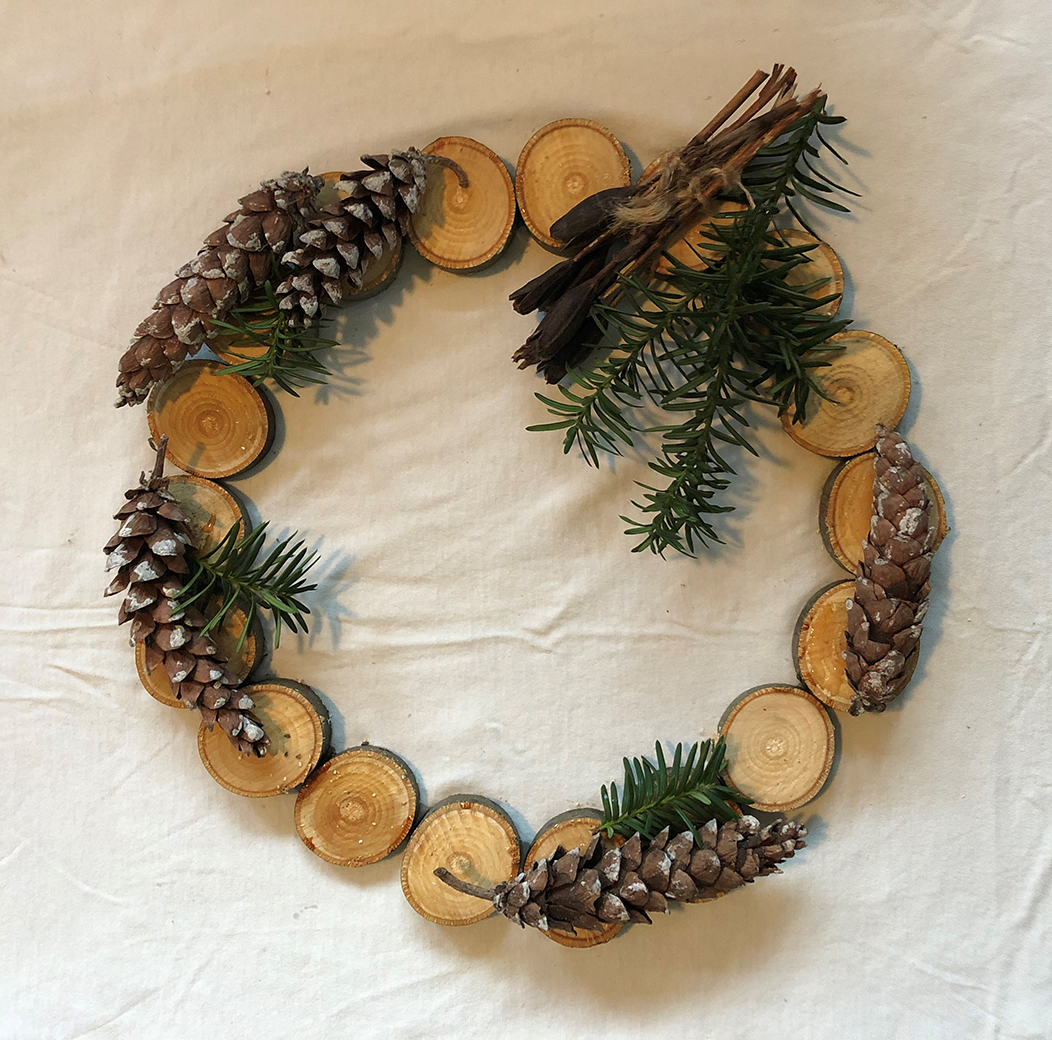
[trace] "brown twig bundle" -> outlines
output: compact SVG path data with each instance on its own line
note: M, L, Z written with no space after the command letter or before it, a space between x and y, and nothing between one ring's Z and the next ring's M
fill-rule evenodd
M598 340L601 333L590 313L597 302L616 296L619 278L639 272L654 264L670 241L715 210L714 197L721 191L740 187L741 172L760 149L774 141L813 107L820 96L817 88L800 99L791 94L797 78L792 68L775 65L770 74L758 71L690 142L668 155L634 186L610 189L589 197L552 225L551 235L567 243L573 255L511 294L515 310L524 314L539 309L546 312L535 330L513 357L521 369L535 365L550 383L558 382ZM756 91L756 97L732 123L725 125Z

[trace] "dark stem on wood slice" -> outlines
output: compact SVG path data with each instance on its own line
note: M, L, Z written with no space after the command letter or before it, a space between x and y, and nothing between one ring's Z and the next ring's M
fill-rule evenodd
M456 891L492 902L496 895L496 890L492 888L486 888L469 883L457 877L444 867L438 867L433 874Z
M459 164L450 158L438 155L424 154L423 161L445 167L453 171L457 177L460 188L465 188L469 187L469 177Z
M166 434L159 437L156 444L156 457L154 466L149 483L152 487L163 478L163 474L165 462L168 439ZM145 474L140 478L145 482Z

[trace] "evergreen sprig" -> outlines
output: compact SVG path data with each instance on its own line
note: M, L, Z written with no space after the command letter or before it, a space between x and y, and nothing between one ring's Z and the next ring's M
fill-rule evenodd
M645 758L624 759L624 778L620 795L616 782L602 788L601 795L604 812L599 829L609 836L617 834L627 837L638 831L644 838L652 838L666 827L689 830L700 844L698 828L713 818L723 822L737 817L731 802L746 808L750 803L741 793L721 782L721 774L726 762L725 740L721 737L714 742L710 740L693 744L684 756L683 744L677 744L670 766L659 742L655 744L656 765Z
M232 309L228 321L214 321L215 325L230 337L223 351L237 358L239 362L221 368L220 373L241 375L256 384L269 379L291 395L298 396L297 389L312 384L324 384L331 372L317 357L318 350L336 345L337 341L320 337L318 325L307 327L290 325L288 311L281 309L272 283L269 279L245 302ZM247 349L252 353L239 353Z
M306 616L311 610L298 597L318 587L305 581L306 574L318 559L318 554L309 552L302 540L293 543L294 535L283 539L263 555L267 522L261 522L239 541L240 525L234 525L218 545L207 553L188 555L190 570L177 602L182 608L197 603L207 606L213 613L202 632L206 633L217 627L235 606L242 605L248 615L237 646L240 651L255 615L261 611L269 611L275 623L275 646L279 645L283 624L294 632L307 630Z
M773 226L783 207L810 231L800 212L800 199L840 212L847 209L828 195L844 189L818 168L819 144L844 161L821 136L819 127L844 121L826 113L824 97L776 143L760 151L743 173L742 184L748 193L746 210L714 221L705 237L706 262L691 267L668 254L660 284L631 277L621 279L622 298L616 305L597 303L592 316L604 329L605 356L589 369L570 371L569 385L559 385L560 399L537 394L557 420L529 428L564 431L564 452L578 446L595 466L602 451L617 455L641 433L660 436L659 455L648 465L665 483L643 484L641 500L633 502L641 517L624 517L628 534L639 539L633 551L672 549L690 556L706 543L722 541L712 519L734 508L719 500L735 473L726 456L727 447L739 447L755 455L743 409L748 401L771 405L781 414L794 407L796 421L804 421L811 392L825 396L814 376L830 337L850 324L818 312L837 295L808 296L820 283L792 286L786 278L818 244L790 245ZM645 427L636 421L639 407L649 401L679 421Z

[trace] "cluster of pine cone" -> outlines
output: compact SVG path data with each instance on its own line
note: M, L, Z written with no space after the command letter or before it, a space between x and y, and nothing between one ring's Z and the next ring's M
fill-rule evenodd
M107 559L106 569L118 571L105 595L125 594L118 616L120 625L131 621L131 645L145 643L145 665L148 673L163 664L176 697L198 709L210 730L217 722L242 753L264 757L268 740L260 721L252 713L253 701L237 688L242 680L227 669L213 641L202 632L208 620L196 607L181 607L177 601L189 569L186 553L193 547L186 517L167 488L168 483L162 474L166 439L162 437L153 474L142 473L139 486L125 492L126 501L115 515L121 526L105 547Z
M667 913L670 901L693 902L709 900L779 870L777 865L805 846L806 828L792 821L780 821L762 827L755 817L746 815L720 825L713 819L699 829L700 845L688 830L672 837L667 827L649 841L636 831L624 844L596 833L584 850L559 848L549 857L540 860L511 880L491 889L470 892L491 899L495 907L513 922L547 931L597 930L617 922L651 923L651 913ZM443 869L435 874L462 892L473 890Z
M849 709L852 715L868 712L882 712L908 681L927 609L930 591L929 578L937 528L933 514L933 504L923 467L914 460L908 444L898 433L878 424L877 433L872 523L856 576L854 597L847 602L847 649L844 654L847 678L856 692Z
M178 270L175 279L160 291L151 314L138 325L132 343L120 360L118 406L144 401L152 385L170 375L182 361L219 333L216 324L270 278L275 278L280 309L288 312L291 325L311 325L325 303L339 303L348 287L361 288L365 263L372 257L379 258L385 246L394 246L408 229L410 216L420 207L428 163L449 161L411 149L361 157L366 169L343 175L340 186L342 197L318 206L323 180L307 173L287 172L239 200L239 208L225 218L223 225L207 237L196 258Z

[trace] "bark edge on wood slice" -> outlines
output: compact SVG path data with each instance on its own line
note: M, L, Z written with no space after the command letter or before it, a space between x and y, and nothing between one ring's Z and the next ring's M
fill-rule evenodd
M529 231L538 242L550 250L559 251L565 245L549 233L551 226L582 200L604 189L628 186L631 182L630 162L621 144L612 132L595 121L585 118L564 118L549 123L537 130L522 148L516 165L515 194L520 212Z
M234 652L247 618L241 608L235 608L210 636L218 649L218 657L225 660L227 668L244 682L260 663L265 653L264 635L261 622L255 617L240 652ZM169 707L182 708L191 707L183 700L177 699L172 689L168 674L163 662L150 672L146 670L146 642L136 644L134 656L136 667L140 681L145 690L159 702Z
M521 847L515 827L509 815L492 800L476 795L457 795L441 801L429 810L410 836L401 864L401 884L406 900L417 913L433 923L454 926L475 924L496 912L492 902L456 891L434 875L435 868L444 867L463 880L484 887L492 887L515 876L521 865Z
M810 394L807 419L801 423L793 423L794 410L791 406L782 417L782 424L787 434L805 449L824 456L847 457L871 450L876 442L875 426L880 423L892 430L901 419L909 401L911 382L908 365L897 347L876 333L860 330L846 330L830 337L827 343L843 348L841 353L825 355L829 362L828 366L814 370L815 379L835 400L829 401Z
M470 138L452 136L437 139L420 151L429 155L441 155L455 161L468 176L468 187L461 187L455 171L430 163L423 199L410 224L410 235L415 246L424 258L437 266L454 271L477 269L494 260L508 244L514 223L516 208L514 186L504 162L488 147Z
M412 770L400 757L387 749L364 744L332 757L315 771L300 790L295 807L295 823L298 834L307 847L322 859L339 866L359 867L379 861L394 852L407 838L415 821L419 802L418 787Z
M862 542L869 534L873 511L873 492L875 451L846 460L833 470L822 491L819 510L819 527L826 549L837 563L853 574L862 558ZM946 507L942 491L928 470L924 468L925 480L930 490L937 521L937 532L932 548L934 553L950 530L946 520Z
M806 603L797 621L794 638L794 652L798 677L811 693L831 709L847 713L855 693L846 676L844 652L847 648L846 624L847 620L846 602L854 596L855 581L850 579L830 584L817 591ZM909 683L915 669L918 656L915 651L907 660L906 670L897 686L898 693Z
M168 437L167 459L192 475L214 479L241 473L262 460L272 444L275 426L271 404L265 392L256 389L244 378L235 374L219 375L220 363L206 359L185 362L171 377L154 387L148 399L148 421L153 440L158 443L161 434Z
M758 811L783 812L800 807L817 796L828 778L835 752L835 733L831 718L823 705L808 690L786 685L766 685L747 692L731 704L719 730L727 742L729 761L725 774L727 781L750 799Z
M602 811L595 808L579 808L560 813L548 820L538 831L525 858L525 868L529 870L538 860L551 856L560 844L565 850L586 848L603 817ZM574 933L551 929L543 933L552 941L569 948L590 948L610 941L620 933L624 922L607 923L600 931L580 930Z
M284 679L274 679L244 687L244 691L254 702L254 712L266 731L270 744L266 758L257 758L240 754L217 725L210 732L202 721L198 735L198 749L203 764L215 781L233 793L248 797L269 797L286 793L304 782L328 749L332 730L327 709L315 692L304 684Z
M216 482L189 474L177 474L168 478L168 491L174 497L186 516L196 552L200 554L206 553L217 546L233 526L238 525L240 529L238 540L246 534L245 510L236 494Z

